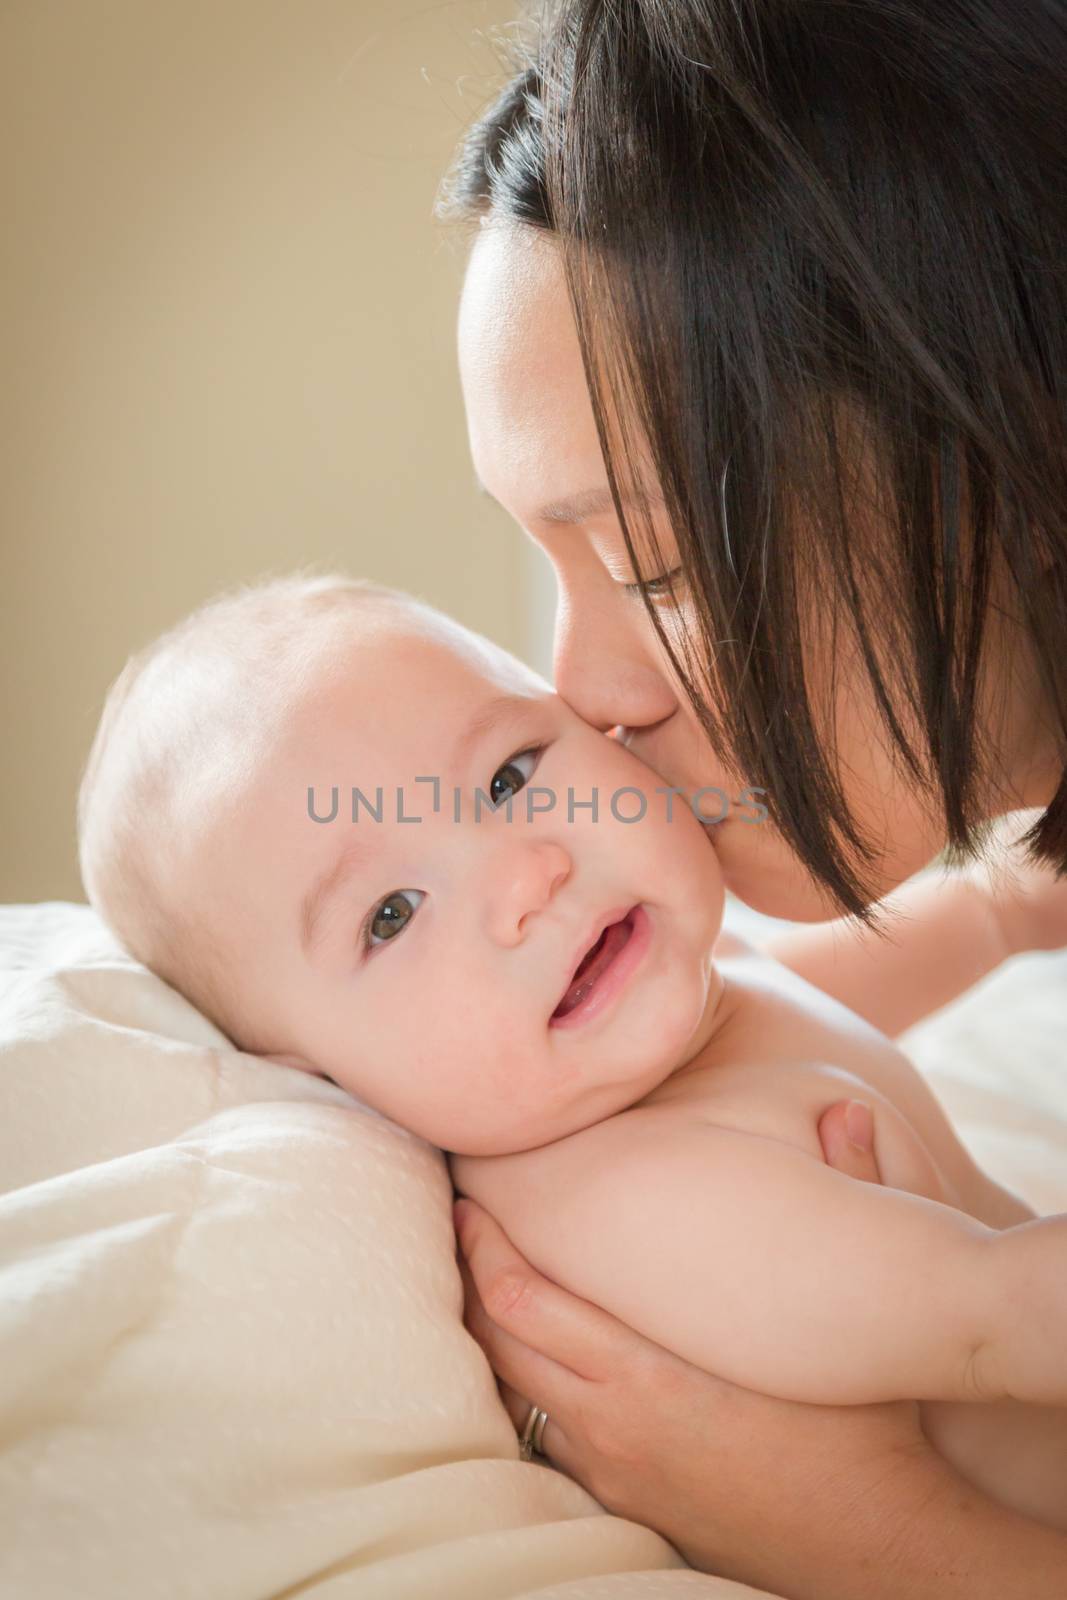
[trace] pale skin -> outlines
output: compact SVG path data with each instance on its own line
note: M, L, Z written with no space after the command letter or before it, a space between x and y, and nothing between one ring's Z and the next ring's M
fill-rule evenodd
M1040 1219L975 1167L922 1079L881 1033L785 966L722 934L723 878L706 829L619 740L601 735L515 660L424 608L365 602L321 630L314 667L303 657L301 687L258 717L259 738L240 787L188 822L187 885L197 904L239 904L257 935L231 950L229 982L289 1063L325 1075L452 1154L456 1187L488 1205L539 1267L676 1354L747 1389L822 1406L922 1399L925 1429L948 1459L1010 1506L1067 1531L1067 1250L1067 1217ZM972 879L950 885L922 922L987 970L1005 953L1003 904ZM886 1186L858 1184L823 1163L818 1120L839 1097L857 1091L874 1111L874 1146ZM316 824L292 798L337 779L340 750L361 789L404 799L361 827ZM619 950L575 1009L562 1008L580 961L613 928ZM855 940L836 962L837 987L862 999L871 951ZM1048 925L1067 937L1067 886L1048 877L1039 899ZM890 970L880 989L909 1021L922 1001ZM417 790L416 771L435 773L446 801L438 808ZM598 794L598 811L569 805ZM497 806L471 803L480 787ZM621 815L609 797L629 796Z
M536 1273L483 1210L463 1206L463 1244L469 1255L468 1318L491 1358L512 1416L520 1424L532 1396L551 1413L544 1448L612 1508L657 1525L694 1561L791 1595L1059 1595L1067 1578L1067 1543L974 1490L929 1447L914 1407L814 1408L763 1398L704 1374ZM481 480L552 561L558 584L556 683L563 697L598 727L620 726L632 748L668 782L740 790L747 775L723 773L667 666L642 608L622 586L634 578L611 505L570 314L552 245L525 230L489 225L474 246L460 320L460 356L475 464ZM899 886L943 847L945 830L935 808L893 760L860 678L851 679L832 708L839 760L851 806L870 835L885 842L879 893L923 915L928 886ZM986 729L1001 758L999 782L986 797L987 815L1048 803L1061 763L1024 648L1012 640L982 702ZM826 899L771 829L746 829L729 820L716 839L726 884L758 909L801 921L827 915ZM841 994L842 951L852 931L822 926L771 948L800 974L894 1032L905 1024L899 1000L881 1012L870 957ZM857 1106L838 1103L818 1124L824 1154L840 1173L876 1181L869 1131ZM963 945L935 943L940 961L915 960L911 980L932 984L921 1006L935 1007L981 974ZM877 950L902 980L912 958L900 943ZM672 602L672 619L685 628L685 596ZM669 554L670 529L656 528Z

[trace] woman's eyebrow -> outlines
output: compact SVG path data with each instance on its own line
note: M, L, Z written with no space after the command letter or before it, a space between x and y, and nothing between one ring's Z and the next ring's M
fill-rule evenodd
M558 522L573 523L586 522L591 517L601 517L615 508L612 496L607 485L597 490L583 490L578 494L568 494L568 498L550 502L537 513L537 522ZM622 506L631 506L641 510L648 510L652 507L661 506L665 499L658 493L646 494L639 490L625 490L618 496Z
M536 512L534 520L541 523L576 525L594 516L612 512L616 508L609 486L604 485L584 490L545 504ZM619 496L622 506L646 510L663 507L664 501L660 492L625 491ZM479 479L477 485L480 493L496 499Z

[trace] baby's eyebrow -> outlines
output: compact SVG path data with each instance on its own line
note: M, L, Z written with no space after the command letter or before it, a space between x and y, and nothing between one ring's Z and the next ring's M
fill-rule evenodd
M364 866L371 851L371 841L363 839L352 839L346 845L332 866L312 887L302 902L300 917L301 944L310 953L316 941L319 923L326 907Z
M463 730L453 747L452 758L453 768L460 768L466 761L476 744L489 732L510 722L516 722L527 713L533 703L531 699L512 693L498 694L485 703Z

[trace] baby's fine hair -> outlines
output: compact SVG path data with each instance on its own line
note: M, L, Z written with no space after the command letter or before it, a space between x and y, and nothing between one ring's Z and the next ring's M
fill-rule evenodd
M178 819L196 815L196 795L208 796L246 765L249 738L268 709L282 705L298 688L322 650L320 629L371 603L420 604L403 592L341 573L304 570L241 584L212 598L130 657L110 688L80 782L77 800L77 841L81 874L88 901L128 951L180 992L246 1050L258 1049L255 1019L243 1015L230 974L226 931L183 892L182 852L193 845L179 836Z

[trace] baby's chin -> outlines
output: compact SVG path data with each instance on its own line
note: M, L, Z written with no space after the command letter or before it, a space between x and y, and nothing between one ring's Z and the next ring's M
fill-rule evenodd
M430 1139L450 1154L461 1157L487 1159L520 1154L553 1144L603 1120L612 1113L609 1109L598 1115L578 1111L577 1106L571 1114L561 1113L541 1118L527 1114L515 1121L477 1130L451 1128L441 1131L449 1136L443 1139Z
M668 1063L655 1065L607 1084L599 1084L594 1092L585 1092L565 1107L557 1107L542 1119L526 1117L512 1126L498 1131L493 1136L493 1147L467 1153L486 1155L516 1154L545 1146L576 1135L639 1104L673 1073L680 1063L674 1058Z

